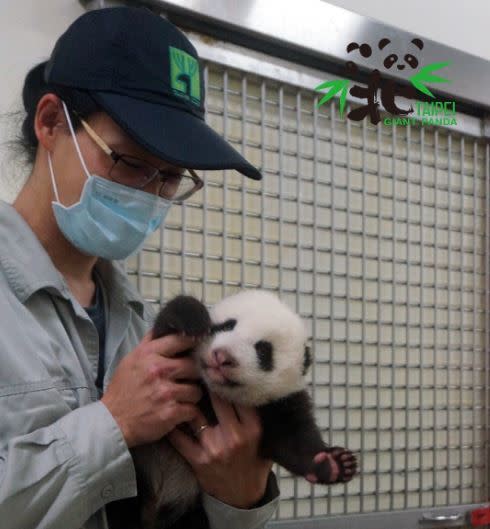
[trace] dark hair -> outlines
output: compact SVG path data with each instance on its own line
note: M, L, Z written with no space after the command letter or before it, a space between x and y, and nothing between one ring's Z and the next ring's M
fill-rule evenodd
M38 145L38 141L34 129L34 121L39 100L47 93L54 93L64 100L70 113L75 131L80 127L80 121L72 111L75 110L79 115L85 119L91 115L102 110L88 92L65 86L51 84L44 82L44 69L47 62L42 62L31 69L26 76L22 93L23 104L26 112L21 129L21 134L18 138L17 143L21 148L26 157L28 163L33 165L35 158Z

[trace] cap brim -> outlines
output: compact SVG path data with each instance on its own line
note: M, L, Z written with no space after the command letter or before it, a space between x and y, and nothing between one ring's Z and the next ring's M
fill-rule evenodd
M246 176L259 181L262 177L261 173L206 123L193 114L177 108L109 92L90 91L93 98L136 142L156 156L168 162L181 167L212 170L235 169Z

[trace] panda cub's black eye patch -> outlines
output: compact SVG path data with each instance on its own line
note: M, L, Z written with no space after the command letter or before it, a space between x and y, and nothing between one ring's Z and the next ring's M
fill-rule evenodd
M271 343L262 339L261 341L256 342L254 346L256 350L260 368L265 371L273 371L273 348Z
M229 319L225 321L225 322L217 324L211 326L211 333L214 334L220 332L232 331L235 328L237 321L236 319Z

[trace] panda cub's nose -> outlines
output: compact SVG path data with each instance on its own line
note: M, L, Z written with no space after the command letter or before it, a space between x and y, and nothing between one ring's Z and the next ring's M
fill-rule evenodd
M232 367L238 365L238 363L228 351L227 349L222 348L218 348L213 350L213 358L217 366L228 366Z

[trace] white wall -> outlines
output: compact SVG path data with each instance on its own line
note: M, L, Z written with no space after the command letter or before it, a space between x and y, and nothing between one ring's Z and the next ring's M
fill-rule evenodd
M400 28L409 32L484 58L490 61L490 41L489 34L490 0L466 0L462 2L455 0L325 0L329 3Z
M0 0L0 63L2 67L0 86L0 198L11 201L20 187L21 173L13 175L18 169L9 158L7 148L1 144L11 138L15 131L2 114L22 109L21 93L25 75L33 65L48 58L55 42L73 20L74 20L85 10L77 0Z

